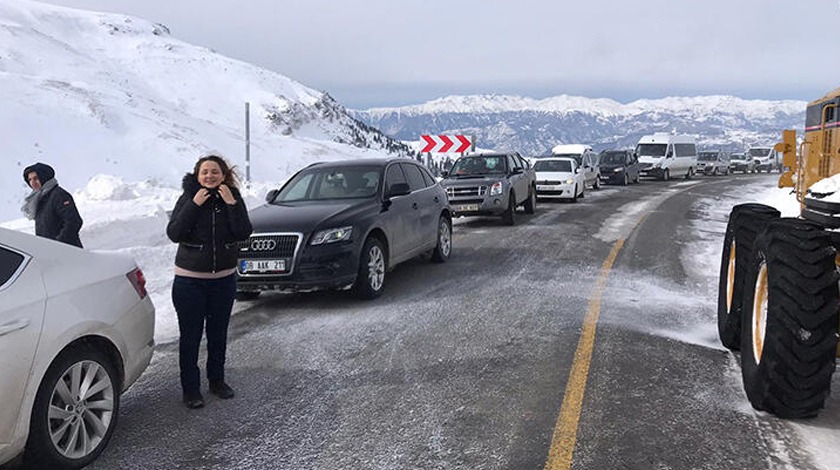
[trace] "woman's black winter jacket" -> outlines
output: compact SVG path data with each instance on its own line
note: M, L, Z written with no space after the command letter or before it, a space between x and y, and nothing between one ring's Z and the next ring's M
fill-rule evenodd
M183 193L179 198L172 212L167 228L167 235L174 242L179 243L175 263L180 268L197 272L215 272L236 267L238 255L237 241L246 240L252 232L252 226L244 203L239 192L234 188L230 188L237 202L233 205L227 204L217 193L200 206L193 201L193 197L201 187L194 174L186 174L182 180Z

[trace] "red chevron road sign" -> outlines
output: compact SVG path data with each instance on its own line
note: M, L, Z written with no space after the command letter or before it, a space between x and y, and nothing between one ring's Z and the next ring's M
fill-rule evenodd
M451 152L456 152L461 153L467 151L472 144L469 138L463 135L454 135L450 136L444 135L422 135L421 138L427 143L420 152L436 152L440 153Z

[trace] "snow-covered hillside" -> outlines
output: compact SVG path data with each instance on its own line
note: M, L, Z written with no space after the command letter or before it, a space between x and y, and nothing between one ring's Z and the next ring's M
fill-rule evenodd
M252 180L277 182L308 163L319 160L411 152L408 147L355 120L327 94L309 88L282 75L231 59L172 37L166 26L123 15L93 13L21 0L0 0L0 125L5 135L0 141L3 169L0 175L0 221L20 217L19 206L27 190L22 177L22 168L38 160L55 166L58 182L71 191L80 189L96 174L116 175L130 181L151 180L174 187L199 156L209 150L221 152L245 174L245 102L250 103L250 147Z
M543 154L558 143L589 143L596 149L633 147L641 135L660 131L688 133L696 136L701 147L709 147L738 150L754 144L770 144L781 138L781 129L792 128L802 130L806 101L790 101L746 100L730 96L674 97L654 100L640 100L625 104L609 99L595 99L564 95L539 100L523 97L503 95L446 96L423 104L396 108L378 108L353 112L355 116L393 137L406 141L418 140L421 134L464 134L476 136L478 146L487 148L519 150L525 154Z

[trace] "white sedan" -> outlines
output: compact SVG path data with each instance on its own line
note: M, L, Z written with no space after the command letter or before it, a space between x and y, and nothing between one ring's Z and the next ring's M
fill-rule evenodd
M536 193L538 198L551 198L568 199L576 202L578 197L584 197L585 175L580 170L575 159L564 157L548 157L537 159L533 165L536 173Z
M132 258L121 255L97 253L16 231L0 228L0 411L0 465L23 454L23 463L34 468L80 468L90 463L103 451L115 429L121 393L134 383L149 364L153 353L155 310L146 290L143 275Z

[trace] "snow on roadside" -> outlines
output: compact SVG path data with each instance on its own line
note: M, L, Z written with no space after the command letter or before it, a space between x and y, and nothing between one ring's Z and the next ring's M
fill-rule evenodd
M80 237L86 249L98 251L126 253L132 256L145 275L148 290L156 310L155 342L164 343L176 340L178 336L177 316L171 301L171 293L176 245L166 237L166 228L169 214L181 193L180 188L169 187L154 180L127 182L118 177L107 175L98 175L91 178L86 186L73 194L84 223ZM240 190L247 205L250 209L262 203L268 190L279 185L267 183L256 183ZM24 219L17 219L0 224L7 228L34 234L34 222Z

